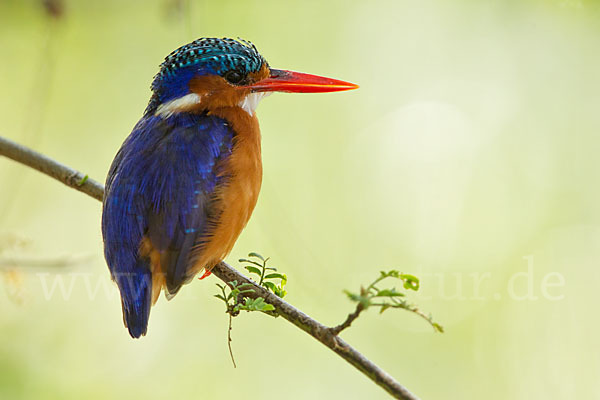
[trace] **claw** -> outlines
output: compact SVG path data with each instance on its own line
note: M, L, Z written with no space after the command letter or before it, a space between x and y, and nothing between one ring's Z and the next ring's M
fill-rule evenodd
M202 280L211 275L211 271L209 270L205 270L204 274L200 277L199 276L199 280Z

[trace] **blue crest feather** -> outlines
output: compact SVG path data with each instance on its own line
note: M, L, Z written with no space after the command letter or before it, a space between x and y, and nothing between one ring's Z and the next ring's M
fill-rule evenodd
M151 88L154 94L146 110L146 114L153 112L159 104L164 103L189 93L188 83L193 77L210 74L221 75L231 70L238 70L244 75L250 72L258 72L266 61L258 52L254 45L248 41L225 38L200 38L175 50L166 57L152 83Z

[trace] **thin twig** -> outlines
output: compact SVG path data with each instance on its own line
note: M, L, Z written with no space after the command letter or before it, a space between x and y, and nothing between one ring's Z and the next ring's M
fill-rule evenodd
M230 355L234 368L238 368L237 367L233 353L231 344L232 340L231 336L232 326L232 319L233 317L231 313L228 313L229 317L228 334L228 347Z
M332 332L332 328L325 326L254 282L224 262L220 262L212 269L213 274L226 283L236 281L240 284L247 283L253 286L253 291L244 295L253 298L263 297L264 301L274 306L278 314L322 343L364 374L371 380L380 386L395 398L406 400L419 400L416 396L409 391L386 372L380 368ZM84 180L85 175L61 164L41 154L1 137L0 138L0 154L31 167L52 177L75 189L101 201L103 197L103 186L90 179Z
M224 262L220 262L212 269L213 274L225 282L237 281L238 285L242 283L248 283L252 285L253 292L246 293L245 296L252 298L262 297L268 303L274 306L278 314L328 347L397 399L414 400L418 398L404 387L386 372L369 360L339 337L331 333L331 329L317 321L262 287L258 286L255 282L246 277Z
M330 332L334 335L337 335L342 331L347 328L351 325L353 321L357 319L362 311L365 309L362 303L359 302L356 307L355 311L347 316L346 320L342 323L334 327L330 328Z

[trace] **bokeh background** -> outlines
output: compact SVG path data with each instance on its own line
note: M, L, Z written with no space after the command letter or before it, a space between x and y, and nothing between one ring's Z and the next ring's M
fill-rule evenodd
M232 263L252 250L262 253L289 277L287 300L327 325L338 324L353 307L341 291L370 282L381 269L397 269L421 276L422 290L410 297L447 329L438 335L422 320L407 312L366 313L342 336L424 399L600 399L600 359L597 309L600 279L600 160L600 13L596 2L572 0L522 1L231 1L64 1L61 7L44 8L41 2L4 0L0 2L0 134L32 147L103 182L114 154L143 111L150 95L149 84L163 58L173 49L200 36L238 36L253 41L272 66L331 76L361 84L358 91L321 95L278 94L263 101L258 110L262 128L265 178L257 210L228 260ZM120 303L102 256L99 203L22 166L0 158L0 399L128 398L385 399L387 394L317 342L281 319L245 313L233 321L233 347L238 367L233 369L226 345L227 319L223 304L214 298L216 277L190 283L171 303L161 298L152 312L148 337L132 341L122 325Z

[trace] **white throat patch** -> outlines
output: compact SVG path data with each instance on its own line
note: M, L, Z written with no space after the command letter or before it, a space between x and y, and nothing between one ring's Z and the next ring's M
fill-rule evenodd
M260 100L272 94L271 92L255 92L249 94L237 104L251 116L253 116Z
M201 97L195 93L191 93L184 96L177 98L159 106L156 111L155 115L160 117L167 118L174 114L174 113L188 110L201 101Z

